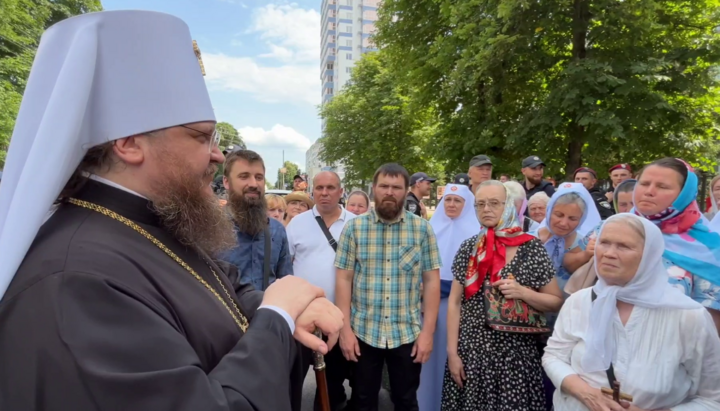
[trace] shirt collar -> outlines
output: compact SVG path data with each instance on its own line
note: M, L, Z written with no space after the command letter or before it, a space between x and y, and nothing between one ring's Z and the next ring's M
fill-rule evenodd
M338 203L338 207L341 209L341 213L338 219L338 221L345 221L347 213L345 209L341 206ZM317 209L317 205L314 205L312 209L313 216L318 217L316 216L320 216L320 215Z
M93 174L85 173L85 176L93 180L97 181L115 188L132 194L147 200L147 198L138 193L123 186L119 184L99 176Z

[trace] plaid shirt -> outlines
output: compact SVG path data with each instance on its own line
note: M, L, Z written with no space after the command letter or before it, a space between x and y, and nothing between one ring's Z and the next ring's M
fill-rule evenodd
M383 222L373 210L347 223L340 237L335 262L336 268L354 271L351 307L351 326L357 337L365 343L378 348L395 348L415 341L421 330L420 286L423 272L439 269L441 263L436 237L428 221L405 211L397 221L391 223Z

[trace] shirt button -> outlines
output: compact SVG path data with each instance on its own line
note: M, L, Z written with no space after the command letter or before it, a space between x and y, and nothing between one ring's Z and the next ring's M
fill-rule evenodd
M385 319L388 319L388 316L385 316Z
M389 300L389 297L386 297L386 300Z
M387 278L387 281L390 281L390 278Z
M387 259L387 262L390 262L390 259Z

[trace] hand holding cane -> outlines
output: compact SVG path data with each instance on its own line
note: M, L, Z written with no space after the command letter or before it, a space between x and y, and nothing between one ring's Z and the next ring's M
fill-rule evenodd
M313 368L315 371L317 388L320 396L320 401L321 411L331 411L325 370L326 366L323 354L317 351L313 351ZM322 331L317 327L314 332L314 335L322 339Z

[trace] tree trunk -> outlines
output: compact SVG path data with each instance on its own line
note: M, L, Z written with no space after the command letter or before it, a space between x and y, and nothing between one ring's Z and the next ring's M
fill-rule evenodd
M573 34L572 51L573 59L572 64L576 64L586 58L587 50L586 46L587 38L587 32L591 16L589 12L589 5L588 0L573 0ZM585 142L585 128L577 123L576 113L569 112L571 119L568 131L567 159L565 168L567 177L571 180L574 170L582 166L582 148Z

